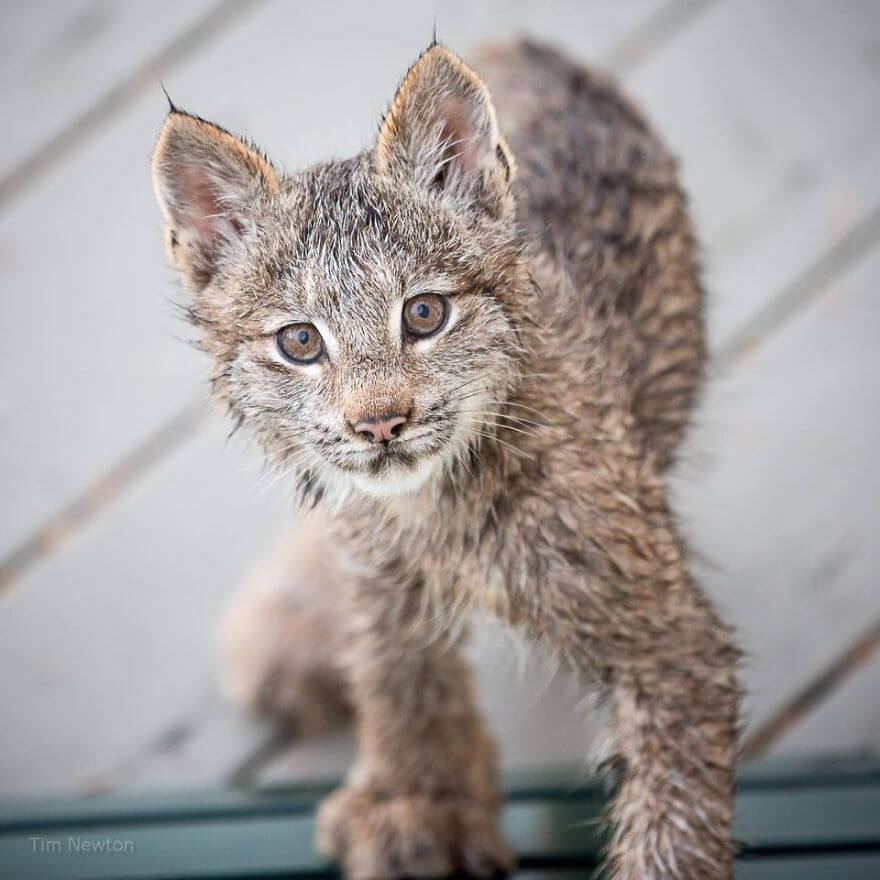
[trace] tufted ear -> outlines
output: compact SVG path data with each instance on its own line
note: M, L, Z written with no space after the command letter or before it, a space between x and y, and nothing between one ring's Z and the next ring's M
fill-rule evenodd
M278 178L274 169L259 152L224 130L197 117L172 109L167 117L153 154L152 169L154 189L166 222L166 242L171 262L177 267L186 285L197 292L210 282L222 262L240 250L246 238L255 232L255 210L260 200L278 191Z
M408 71L382 123L376 148L376 160L379 171L407 175L421 185L436 188L470 206L480 207L496 216L508 215L513 209L510 186L514 170L513 158L500 132L488 89L475 72L449 50L439 45L432 45Z

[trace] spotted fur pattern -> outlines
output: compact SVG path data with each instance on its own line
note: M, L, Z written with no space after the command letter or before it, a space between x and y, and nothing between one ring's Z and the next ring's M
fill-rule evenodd
M338 606L319 626L291 629L308 644L339 646L326 672L356 709L360 753L344 787L329 798L319 814L319 843L357 880L439 875L462 869L482 875L513 864L498 831L494 749L474 704L471 681L458 649L460 612L485 609L557 649L610 700L610 761L616 778L607 866L614 880L723 880L732 876L731 804L739 696L736 646L690 574L685 546L667 504L663 479L691 412L705 360L701 288L693 238L674 161L635 108L608 79L536 44L488 47L476 60L482 78L441 45L432 45L407 73L370 151L282 177L259 152L223 131L176 109L169 114L154 156L154 181L167 224L168 253L189 291L189 310L215 366L214 391L257 436L272 459L293 474L301 498L315 506L307 546L293 544L289 580L326 583L318 571L332 563ZM399 317L405 298L427 290L447 295L451 319L438 336L412 343L403 338ZM326 355L319 364L293 366L280 356L273 338L280 326L312 322L325 339ZM380 451L352 431L352 424L391 412L409 416L402 438ZM261 652L254 676L287 669ZM260 634L231 627L245 655Z

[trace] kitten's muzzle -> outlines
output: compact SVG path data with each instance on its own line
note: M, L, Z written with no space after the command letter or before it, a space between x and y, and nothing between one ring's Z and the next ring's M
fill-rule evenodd
M399 437L408 419L407 415L397 414L388 414L379 418L363 420L351 425L354 433L365 438L374 444L383 443L387 445L390 441Z

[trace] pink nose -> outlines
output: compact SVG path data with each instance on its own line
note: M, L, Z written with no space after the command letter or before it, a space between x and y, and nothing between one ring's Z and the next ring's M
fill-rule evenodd
M353 426L354 432L365 437L372 443L386 443L399 436L401 431L407 420L404 415L387 415L379 419L370 419L361 421Z

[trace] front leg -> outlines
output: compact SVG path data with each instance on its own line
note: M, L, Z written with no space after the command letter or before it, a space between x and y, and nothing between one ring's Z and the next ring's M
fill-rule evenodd
M322 804L318 818L318 847L342 863L350 880L387 880L391 878L444 876L460 870L480 876L511 868L512 858L496 828L501 801L497 790L494 746L476 709L470 673L456 645L446 636L439 638L425 625L420 576L394 564L383 566L384 575L365 578L353 586L350 606L344 610L350 622L345 664L357 716L358 756L345 784Z
M663 641L632 640L630 658L616 657L615 670L608 670L615 769L621 771L611 813L614 829L608 854L614 880L729 880L733 874L733 849L731 830L734 772L737 746L739 691L734 670L738 655L726 631L709 609L683 608L679 621L665 620L674 636Z
M575 666L598 682L611 702L612 759L608 762L617 772L617 786L611 809L613 829L607 856L612 880L731 880L734 853L730 834L740 692L735 673L739 655L729 630L722 624L688 572L684 549L665 502L663 484L633 449L628 452L618 443L581 486L572 480L521 518L517 547L528 548L528 565L511 569L511 590L522 598L522 615L536 635L553 641Z

